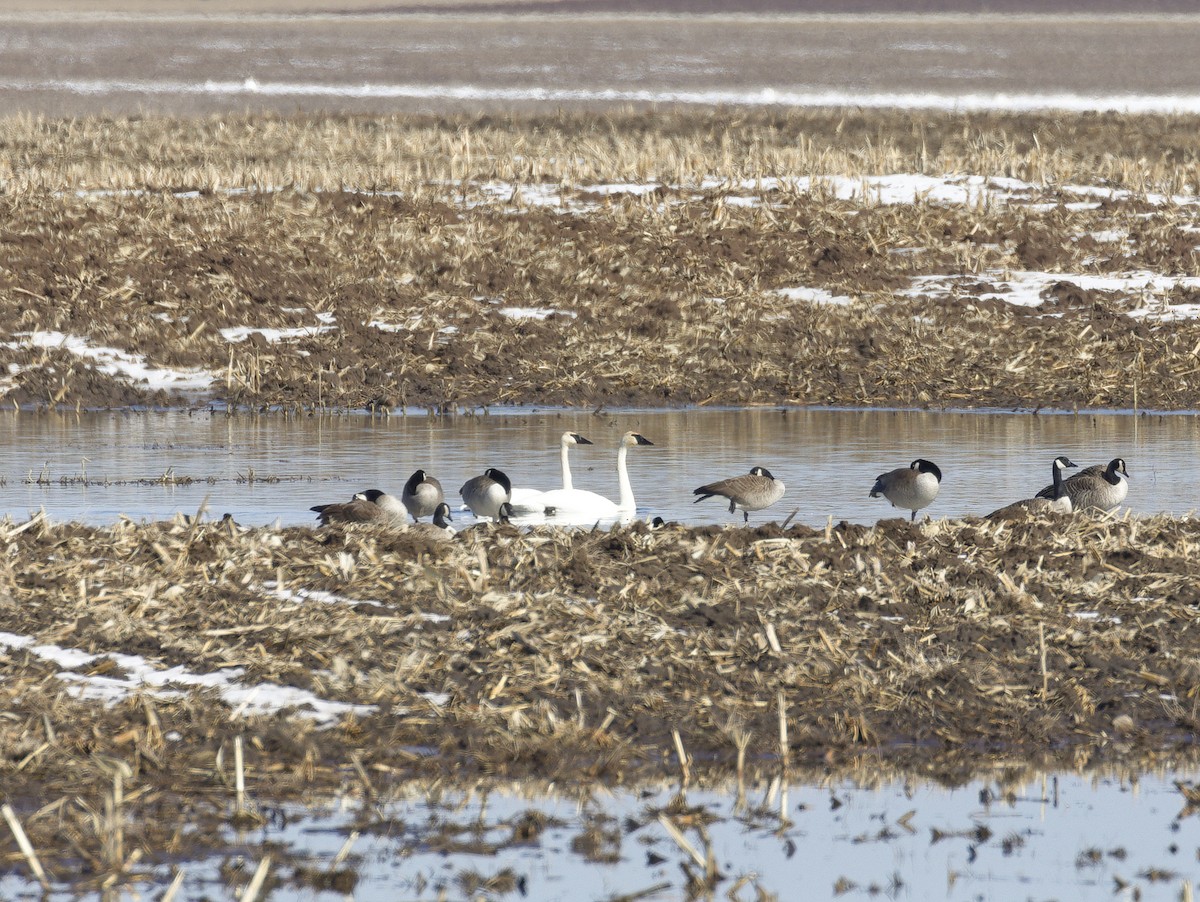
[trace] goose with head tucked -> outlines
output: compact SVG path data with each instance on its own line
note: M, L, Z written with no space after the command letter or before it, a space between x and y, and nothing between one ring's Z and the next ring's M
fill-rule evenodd
M748 524L749 512L765 509L779 500L785 492L785 484L764 467L756 466L746 475L740 475L702 486L694 490L693 494L698 496L694 504L717 495L728 500L731 515L740 509L744 515L744 522Z
M931 461L918 458L907 467L892 470L878 476L869 494L871 498L883 496L895 507L911 510L910 522L914 522L917 511L929 506L938 495L942 478L941 470Z
M1118 507L1127 497L1129 476L1124 459L1114 458L1106 465L1092 465L1064 480L1065 491L1071 500L1072 509L1077 512L1092 510L1106 512ZM1037 498L1052 498L1055 488L1051 485L1038 492Z
M1069 514L1073 509L1072 501L1066 489L1062 470L1078 466L1063 454L1052 461L1053 492L1050 498L1038 496L1012 503L987 515L987 519L1019 519L1034 515L1050 513Z
M309 509L316 512L321 525L333 523L379 523L395 525L403 525L406 520L406 511L400 500L378 489L371 489L355 494L349 502L313 506Z
M424 517L433 515L440 504L444 502L443 488L437 479L428 475L424 469L417 469L404 485L401 497L402 503L415 522L419 522Z
M578 489L564 489L545 492L542 499L550 522L584 524L630 517L636 512L636 503L627 468L627 452L629 448L640 446L652 446L653 443L637 432L629 431L622 436L617 453L617 466L619 501L614 502L597 493Z
M483 474L468 480L460 489L460 494L464 502L476 517L499 520L502 505L508 505L510 511L511 481L506 474L495 468L488 468Z
M544 491L519 487L513 487L511 495L511 503L516 516L545 514ZM574 490L569 462L569 449L577 445L592 445L591 441L579 433L567 431L560 438L560 461L562 489L566 491Z

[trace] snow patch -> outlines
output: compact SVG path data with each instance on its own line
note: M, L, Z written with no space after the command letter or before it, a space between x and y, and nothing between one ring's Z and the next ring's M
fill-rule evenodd
M325 726L331 726L345 714L364 715L376 709L374 705L359 705L323 699L306 690L270 683L247 685L235 680L245 672L241 667L204 674L194 673L181 666L160 669L141 656L116 653L91 654L80 650L52 645L35 645L33 638L0 631L0 649L25 650L44 660L65 668L77 668L105 658L111 659L126 675L118 677L80 674L67 669L57 674L58 679L73 684L77 697L97 699L111 705L139 692L149 691L164 697L179 696L175 686L216 690L224 702L240 713L271 714L290 709Z
M210 388L216 377L210 372L198 369L176 369L150 366L143 355L137 355L109 347L93 346L84 337L53 331L36 331L14 335L21 341L1 344L8 348L38 347L65 350L79 357L93 361L98 372L129 380L151 390L201 391Z
M841 295L835 295L825 289L802 287L785 288L777 289L774 292L790 300L799 301L820 305L847 306L851 304L852 300L849 296Z

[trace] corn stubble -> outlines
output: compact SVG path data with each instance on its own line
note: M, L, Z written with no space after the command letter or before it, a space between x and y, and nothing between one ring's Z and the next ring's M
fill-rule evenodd
M506 404L641 405L778 403L929 406L1196 407L1200 324L1130 319L1147 300L1140 292L1083 291L1070 275L1148 271L1173 276L1197 275L1194 209L1152 199L1153 193L1195 195L1200 182L1190 118L798 113L631 113L502 118L243 118L52 121L28 117L0 121L0 231L7 262L0 274L0 329L16 336L2 396L6 405L56 407L209 402L296 411L425 407L449 411ZM826 186L798 192L786 178L890 174L975 174L1018 178L1035 186L1018 201L945 205L918 196L903 204L838 199ZM18 333L52 329L145 357L154 365L212 372L212 389L188 395L139 387L66 350L23 345ZM1062 271L1036 309L980 298L1022 270ZM791 301L775 292L788 287L820 288L853 301L846 307ZM1060 188L1071 183L1129 192L1084 209ZM979 275L950 291L907 292L915 276ZM256 334L232 343L219 330L238 327L301 330L281 342ZM555 311L543 319L505 317L504 306ZM643 193L595 189L625 183L659 186ZM1171 305L1195 301L1183 287L1165 297Z

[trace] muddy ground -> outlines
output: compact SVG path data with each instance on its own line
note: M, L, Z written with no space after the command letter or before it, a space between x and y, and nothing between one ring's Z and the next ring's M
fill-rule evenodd
M736 776L740 749L746 779L769 779L783 768L797 778L906 772L955 786L1006 761L1037 767L1168 766L1195 761L1199 644L1193 564L1200 528L1193 520L1078 518L1003 524L977 520L781 529L618 528L610 532L478 528L442 545L413 534L359 529L241 530L230 521L90 527L33 522L5 525L0 630L100 656L72 669L32 646L1 651L0 773L34 843L64 881L89 881L121 872L102 813L120 774L124 854L136 847L151 861L222 840L211 828L234 817L234 741L243 737L247 796L260 814L283 803L339 792L366 797L399 785L514 780L531 785L634 785L663 780L721 781ZM105 704L80 697L79 679L122 678L118 651L198 674L243 670L237 681L308 689L319 698L372 706L324 727L300 708L256 715L223 700L216 690L145 690ZM0 843L11 862L20 857L7 835Z
M9 190L0 196L0 362L9 364L3 403L98 407L215 402L292 409L541 405L830 404L938 407L1090 407L1188 409L1200 406L1200 322L1130 317L1148 303L1141 292L1083 290L1071 274L1151 273L1177 278L1197 275L1197 206L1169 199L1197 195L1197 122L1188 118L739 113L467 118L157 120L58 122L6 119L0 167ZM1035 186L1008 202L885 204L757 185L760 178L801 174L860 175L896 172L959 173L1017 177ZM202 368L213 376L212 388L183 399L101 372L94 360L21 338L34 330L62 332L146 358L153 366ZM1064 273L1033 308L978 298L1023 269ZM956 296L911 290L915 277L978 273ZM220 330L238 326L308 330L290 340L228 339ZM852 300L846 307L787 300L778 288L812 287ZM1072 183L1118 192L1098 199L1063 190ZM1157 303L1194 304L1196 291L1180 288ZM545 319L505 316L508 307L544 311ZM624 183L656 190L595 190Z

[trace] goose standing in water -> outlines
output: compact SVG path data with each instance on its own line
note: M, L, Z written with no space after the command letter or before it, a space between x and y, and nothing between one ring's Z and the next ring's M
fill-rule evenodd
M506 474L496 468L488 468L484 473L469 480L460 488L460 496L476 517L500 520L501 505L506 505L511 512L511 481Z
M616 519L633 515L637 507L628 473L626 457L628 449L640 445L650 446L654 444L638 433L631 431L623 435L617 452L617 467L619 499L616 503L594 492L574 489L553 490L543 494L542 501L547 509L554 508L553 520L560 523L573 523L588 524L601 520Z
M1078 466L1065 456L1057 456L1052 463L1053 489L1051 497L1037 496L1010 504L987 515L987 519L1013 519L1026 517L1032 514L1051 513L1071 513L1073 508L1072 501L1066 489L1063 473L1064 469Z
M417 469L404 486L401 497L404 506L415 522L420 522L421 518L433 515L440 504L444 503L444 494L442 486L436 478L428 476L423 469Z
M455 529L448 524L452 519L450 506L443 501L434 509L432 523L418 523L408 528L418 534L436 541L450 541L456 533Z
M927 459L916 459L906 468L895 469L878 476L868 496L874 498L883 495L894 507L908 509L912 512L909 522L914 522L917 511L930 505L938 495L942 474L937 465Z
M313 506L309 509L316 512L321 525L333 523L388 523L399 526L406 522L406 509L400 500L377 489L371 489L355 494L349 502Z
M694 504L715 496L720 496L729 500L729 512L734 513L739 509L743 511L745 524L749 522L749 512L765 509L780 499L785 491L785 484L780 480L775 478L767 468L756 466L746 475L737 476L702 486L692 493L698 496Z
M1085 468L1064 481L1066 493L1071 499L1072 509L1077 512L1089 510L1110 511L1122 503L1127 496L1129 476L1124 459L1114 458L1106 465L1096 465ZM1052 498L1055 489L1053 485L1038 491L1038 498Z
M542 514L546 512L546 506L544 500L545 491L526 488L513 488L511 494L511 503L516 515ZM590 445L594 443L578 433L567 431L560 438L560 459L562 483L562 490L572 491L573 487L569 459L569 449L574 446L583 444Z

